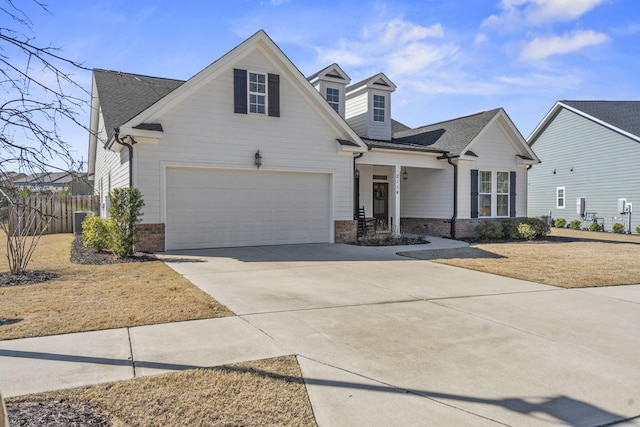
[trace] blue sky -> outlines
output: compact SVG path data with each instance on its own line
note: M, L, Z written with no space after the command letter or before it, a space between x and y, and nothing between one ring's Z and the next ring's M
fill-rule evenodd
M304 75L308 76L336 61L355 82L382 71L399 87L392 97L392 116L411 128L503 106L525 139L558 99L640 100L640 3L634 0L430 0L313 2L298 0L175 1L161 0L56 1L49 4L50 13L45 13L23 0L16 3L30 15L36 42L62 48L62 54L91 68L101 68L169 78L188 79L260 29L264 29ZM73 127L64 127L77 156L86 158L88 136ZM74 70L77 81L90 89L91 73Z

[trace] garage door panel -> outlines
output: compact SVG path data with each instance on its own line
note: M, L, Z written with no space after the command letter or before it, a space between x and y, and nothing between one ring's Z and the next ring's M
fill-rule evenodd
M239 171L216 169L198 169L168 168L166 179L166 232L168 249L176 249L302 243L328 242L330 237L330 179L328 174L291 173L259 171Z

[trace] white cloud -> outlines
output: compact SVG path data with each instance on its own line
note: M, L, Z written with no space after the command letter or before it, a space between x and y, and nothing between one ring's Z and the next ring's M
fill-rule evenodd
M502 0L499 5L501 13L496 15L492 15L485 19L483 25L497 28L505 30L512 30L522 28L523 25L536 25L560 22L572 21L579 18L596 7L610 0Z
M360 70L373 73L381 71L397 77L402 75L420 73L432 66L436 66L446 62L456 56L459 50L458 46L454 43L441 41L445 36L445 31L441 24L437 23L430 26L423 26L401 19L394 19L365 26L358 37L350 39L344 39L339 42L337 48L316 47L320 64L335 62L346 68L353 67L375 67L377 70ZM433 39L441 39L437 44Z
M482 33L478 33L474 39L473 45L476 46L486 43L489 40L486 34Z
M538 60L546 58L553 55L565 54L579 51L586 47L593 46L604 43L609 40L607 35L590 30L576 31L566 35L535 38L527 44L520 54L520 59L525 60Z
M283 4L287 3L291 0L271 0L271 5L274 6L279 6Z

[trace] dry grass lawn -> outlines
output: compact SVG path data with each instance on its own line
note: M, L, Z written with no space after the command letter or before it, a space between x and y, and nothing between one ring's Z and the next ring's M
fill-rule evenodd
M299 367L294 356L248 362L215 368L192 370L87 387L32 395L9 399L10 404L22 402L38 402L54 400L64 400L72 402L87 402L111 416L114 426L248 426L268 425L289 426L316 426L315 420L306 392Z
M78 265L70 262L70 253L73 235L68 234L43 235L28 269L51 271L59 274L60 278L38 284L8 287L0 287L0 335L0 340L163 323L169 322L229 316L234 314L160 261L126 263L106 265ZM0 271L9 271L4 246L0 243Z
M404 254L412 257L449 265L566 288L636 284L640 284L640 235L627 235L552 228L550 235L545 241L472 244L469 248L428 251L412 251Z

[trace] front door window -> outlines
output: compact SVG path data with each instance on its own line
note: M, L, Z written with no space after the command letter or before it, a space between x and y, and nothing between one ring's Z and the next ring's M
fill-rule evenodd
M379 227L384 229L387 227L388 213L388 183L373 183L373 215Z

